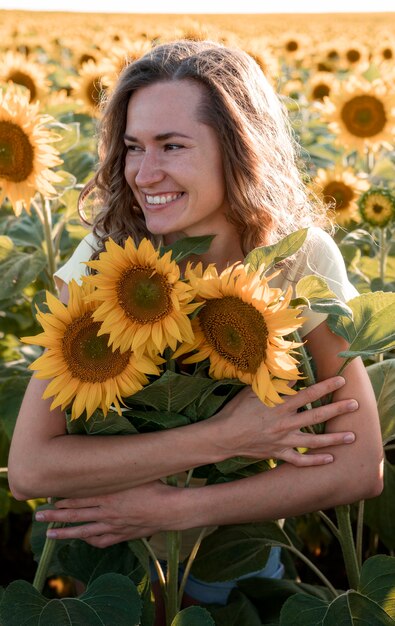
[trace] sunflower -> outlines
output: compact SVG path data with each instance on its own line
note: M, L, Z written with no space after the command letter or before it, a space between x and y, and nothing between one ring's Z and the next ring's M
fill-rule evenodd
M147 374L160 374L156 363L146 356L137 358L130 349L122 353L108 347L106 338L97 334L101 325L93 320L92 313L99 303L94 300L93 287L89 285L79 286L74 280L69 283L70 299L67 307L51 294L47 292L47 304L51 313L38 312L37 319L45 331L37 336L21 338L23 342L43 346L48 350L28 367L35 372L36 379L52 379L47 386L43 395L43 399L55 396L51 406L51 410L59 406L64 409L72 403L71 418L76 420L85 410L87 420L99 406L105 415L112 404L116 407L117 413L121 414L120 403L123 397L127 397L135 393L148 383ZM93 296L87 303L86 296Z
M353 77L338 84L338 88L332 90L331 94L322 107L322 113L329 123L329 128L337 134L339 142L353 149L363 150L367 147L374 149L378 148L385 141L391 142L395 126L395 95L391 93L387 85L380 78L370 82Z
M357 200L361 192L368 189L369 184L365 179L359 178L355 175L351 168L344 169L339 166L332 170L318 169L316 178L314 180L314 187L318 187L318 192L324 201L335 211L335 222L341 226L346 226L353 221L358 222L360 218L358 209Z
M320 71L313 73L307 84L307 94L310 100L314 101L318 101L322 102L324 98L330 96L331 91L333 87L335 80L334 76L331 72L323 71Z
M294 390L286 382L301 378L297 368L297 361L291 354L292 349L300 345L290 341L285 341L284 336L294 331L302 325L304 319L299 317L299 310L289 308L292 291L291 287L285 294L279 289L269 287L270 278L260 278L261 269L248 274L248 266L240 264L228 268L219 275L215 267L210 265L202 274L201 264L193 269L189 264L186 271L186 276L204 304L192 323L195 335L195 341L182 344L173 356L176 358L183 354L196 351L193 355L186 358L184 363L194 363L209 359L210 363L210 375L214 378L236 378L245 383L250 385L262 402L269 406L283 402L279 394L294 394Z
M0 62L0 81L6 83L11 82L22 86L29 91L29 97L31 102L42 101L48 95L49 91L50 83L43 65L31 60L24 55L19 53L9 51L3 57Z
M0 92L0 204L7 196L13 207L14 211L18 217L24 206L29 213L31 200L37 190L45 196L49 196L56 193L52 184L61 180L57 174L48 168L58 165L62 162L56 149L50 144L58 139L57 135L45 128L45 124L53 119L48 116L39 116L38 111L38 103L30 104L26 93L22 93L17 87L10 85L6 92Z
M71 77L70 82L73 92L73 97L81 101L82 106L82 110L93 116L99 116L101 104L106 92L108 86L105 81L104 77L109 68L107 62L97 63L91 60L82 65L79 71L78 77Z
M362 217L369 225L384 228L390 221L395 219L395 195L390 190L378 187L372 187L360 196L358 203L359 209Z
M102 303L93 314L95 321L102 322L100 333L109 333L109 342L114 349L118 348L123 352L130 349L140 354L145 351L162 353L169 345L174 351L178 341L193 341L192 325L187 315L197 309L198 303L191 303L195 293L187 283L180 280L180 270L175 261L171 261L171 251L161 256L149 240L143 239L137 248L129 236L123 248L110 239L106 243L106 251L101 253L98 260L86 263L98 273L83 279L97 287L94 297Z

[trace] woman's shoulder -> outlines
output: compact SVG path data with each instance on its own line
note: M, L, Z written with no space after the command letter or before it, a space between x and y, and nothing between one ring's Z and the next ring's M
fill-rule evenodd
M79 284L82 282L81 277L87 274L87 268L86 263L97 249L97 237L90 231L79 243L71 256L54 274L54 279L59 289L62 283L68 284L72 279L76 280Z

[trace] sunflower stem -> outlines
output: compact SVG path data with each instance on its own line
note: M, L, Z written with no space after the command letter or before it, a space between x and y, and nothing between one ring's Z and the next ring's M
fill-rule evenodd
M350 505L340 505L335 508L338 524L339 534L339 538L349 584L351 589L357 590L360 577L360 568L358 562L350 518Z
M379 273L382 285L384 287L385 279L385 274L387 257L387 253L386 236L387 230L384 226L384 228L379 228Z
M47 256L48 262L48 269L51 288L50 291L56 294L57 292L53 276L56 270L56 265L54 247L52 236L52 217L50 199L44 198L43 206L44 208L43 214L44 218L44 222L43 223L46 247Z
M311 360L305 348L299 333L295 330L292 334L293 340L297 343L301 344L297 349L301 357L300 368L306 382L306 386L311 386L316 382L313 370L311 364ZM309 431L309 432L314 433L316 432L321 433L323 429L322 425L317 424L315 428L311 426L309 426L305 429ZM321 401L317 400L311 406L321 406Z
M33 582L33 586L38 592L42 593L46 580L48 576L48 571L51 563L55 548L56 544L56 539L51 539L47 537L44 546L39 562L35 575ZM55 528L60 528L65 526L65 524L60 522L51 522L48 526L48 530Z
M365 501L361 500L358 505L357 527L356 530L356 552L358 565L361 569L362 565L362 561L363 539L363 533L364 511L364 507Z
M185 587L190 571L199 549L202 541L205 535L206 527L203 527L201 530L199 535L188 558L180 585L179 590L179 610L181 609L181 605Z
M166 626L170 626L178 612L179 601L178 600L178 576L179 560L180 538L180 531L167 531L166 534L167 556L167 576L166 580L167 592L165 596L166 620ZM176 487L178 483L176 476L169 476L167 479L167 484Z

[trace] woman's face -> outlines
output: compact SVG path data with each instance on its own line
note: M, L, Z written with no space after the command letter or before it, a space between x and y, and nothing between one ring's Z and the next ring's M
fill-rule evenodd
M228 206L219 142L213 129L198 120L198 107L201 101L204 87L186 80L173 82L159 82L140 89L134 93L129 102L125 135L127 150L125 165L125 177L143 212L148 230L154 234L168 235L172 233L182 233L187 236L221 233L228 223L225 216Z

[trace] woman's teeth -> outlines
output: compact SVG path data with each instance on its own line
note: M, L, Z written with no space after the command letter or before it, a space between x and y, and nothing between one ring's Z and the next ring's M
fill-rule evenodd
M146 195L146 202L149 204L165 204L175 200L182 196L182 193L177 193L177 194L155 195Z

